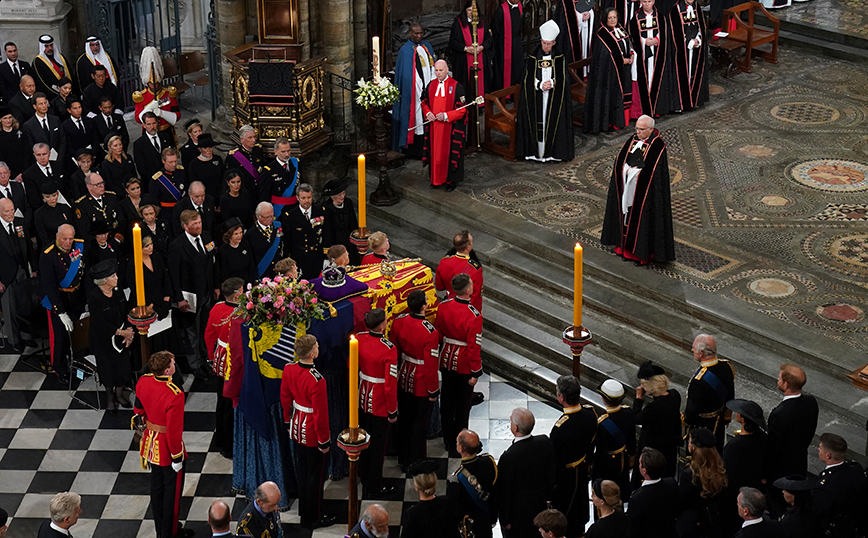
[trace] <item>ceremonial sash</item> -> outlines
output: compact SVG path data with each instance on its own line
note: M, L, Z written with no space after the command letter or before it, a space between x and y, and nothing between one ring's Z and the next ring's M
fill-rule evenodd
M279 197L272 195L271 202L273 206L275 218L276 220L280 215L283 208L287 205L292 205L297 203L297 197L292 195L296 185L298 176L298 159L291 156L290 161L295 168L294 176L290 184Z
M275 256L281 240L281 236L277 234L277 229L274 224L271 224L276 238L257 265L258 274L261 277L270 266Z
M718 396L721 401L725 403L727 400L727 389L719 378L711 371L706 368L706 370L702 377Z
M239 150L232 154L242 167L246 171L258 182L259 178L259 172L255 168L249 159Z
M600 423L607 432L611 436L614 441L616 447L619 448L625 446L626 442L626 437L623 433L614 422L609 417L605 417Z
M512 32L511 9L509 2L502 3L502 8L504 12L504 63L504 82L503 87L506 88L512 86L511 80L512 68L511 64L512 60ZM517 6L521 17L522 13L523 15L521 2Z
M41 60L51 71L58 79L62 78L66 75L64 74L69 72L68 66L66 66L65 60L61 55L61 62L63 63L63 67L51 61L47 58L40 55L36 58ZM63 69L65 73L62 73L57 69Z
M462 486L463 486L470 497L479 509L490 516L491 514L491 509L488 502L481 499L480 497L480 493L475 486L471 484L468 475L473 476L463 467L457 475L457 479ZM476 481L475 476L473 481Z
M78 273L83 260L83 250L84 241L76 241L73 246L78 248L79 253L77 259L71 263L65 275L58 285L59 288L69 288ZM51 310L52 307L47 294L42 299L41 304L47 309Z
M177 203L183 196L183 195L171 181L163 174L159 174L161 175L157 179L175 199Z

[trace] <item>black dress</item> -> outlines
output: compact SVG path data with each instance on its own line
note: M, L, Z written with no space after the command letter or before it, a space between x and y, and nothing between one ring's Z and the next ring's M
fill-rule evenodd
M249 228L253 223L254 213L249 196L245 193L241 192L238 197L231 196L228 192L224 192L220 197L218 205L220 207L221 221L226 222L232 218L237 217L241 220L242 224L245 229Z
M164 260L159 256L151 256L152 270L143 264L143 280L145 291L145 305L152 305L160 321L170 314L170 302L163 299L172 296L171 282ZM175 351L178 343L174 326L150 337L149 344L151 353L164 350ZM126 308L131 309L136 306L136 297L137 289L135 277L135 264L131 262L127 266L126 276L130 291L129 303Z
M627 518L623 511L616 511L606 517L597 520L588 530L585 535L585 538L622 538L626 536L628 524Z
M164 220L157 219L155 223L155 229L153 230L146 224L142 223L142 228L143 238L150 235L153 239L154 247L154 253L159 255L165 263L168 258L169 245L173 238L170 231L168 223Z
M115 287L111 297L106 296L100 287L94 287L88 294L87 301L90 314L89 329L89 347L91 352L96 358L100 381L109 390L114 387L122 386L132 381L132 373L128 349L124 346L122 338L113 336L116 330L131 326L127 321L128 308L123 293Z
M326 248L338 244L344 245L348 251L351 265L359 265L360 259L357 248L350 241L350 233L359 228L358 221L353 201L346 196L342 208L337 208L330 199L324 202L325 215L322 238L322 245Z
M659 450L666 458L667 465L663 476L674 477L677 463L677 449L682 444L681 433L681 415L680 411L681 397L677 390L669 388L667 395L654 397L652 401L645 407L643 399L635 399L633 405L637 426L641 426L636 449L636 455L631 484L634 491L640 485L642 478L638 469L639 457L643 448L647 446Z
M9 168L13 179L23 172L30 166L32 157L32 148L28 148L28 144L22 132L17 129L6 131L0 128L0 155Z
M257 276L257 271L251 247L249 243L246 239L242 239L237 248L233 247L228 243L221 245L218 250L218 261L220 269L220 283L231 277L236 277L241 278L247 283L251 283L255 281Z
M192 159L189 164L185 164L190 182L195 181L199 181L204 184L206 194L210 194L216 198L216 195L221 192L224 169L224 164L221 157L214 155L210 160L204 161L198 158Z
M56 116L60 119L61 123L70 117L70 115L67 110L69 100L76 97L71 93L65 100L59 95L52 99L49 105L49 109L48 113Z
M124 231L125 237L132 237L131 231L134 224L139 223L140 227L143 227L142 220L138 212L138 208L133 203L128 196L119 201L119 207L122 220L127 224L127 230ZM158 205L154 198L147 194L141 194L140 201L138 207L146 205Z
M100 173L105 183L105 188L114 192L120 197L126 197L125 187L126 181L133 177L138 177L136 168L132 157L129 156L118 161L103 160L100 165ZM147 181L145 181L142 187L143 192L147 192Z

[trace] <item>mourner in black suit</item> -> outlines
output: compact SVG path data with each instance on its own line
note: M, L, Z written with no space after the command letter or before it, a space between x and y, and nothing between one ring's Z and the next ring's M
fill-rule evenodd
M29 75L24 75L21 79L19 86L18 84L19 91L12 96L7 102L8 106L12 109L12 113L21 125L35 114L33 96L36 90L34 79Z
M334 178L327 181L323 188L323 195L331 199L324 202L324 214L325 218L322 241L324 249L340 243L345 246L349 255L351 265L360 265L360 259L358 249L350 242L350 234L359 228L355 206L353 200L347 197L345 192L348 185L348 178L339 179Z
M82 512L81 505L81 495L71 492L63 492L55 495L49 504L50 510L50 520L42 523L38 531L37 538L67 538L73 535L70 528L76 524Z
M93 151L97 145L95 137L97 133L93 120L83 115L82 105L80 99L73 97L68 100L69 106L68 110L70 117L62 122L61 127L62 133L66 143L64 153L66 157L67 170L73 172L78 168L73 159L78 155L78 151L82 149L87 149Z
M36 93L34 97L34 105L36 114L23 124L22 129L30 147L41 142L49 145L57 154L57 160L66 170L65 152L66 144L61 127L61 120L55 116L48 114L48 99L44 94Z
M50 180L56 183L64 197L61 202L67 201L71 206L71 201L66 197L68 193L66 176L61 165L56 161L50 160L50 149L48 145L43 143L38 143L34 148L33 152L36 162L22 173L22 177L30 207L34 211L42 206L41 185L45 182Z
M149 179L162 168L162 162L161 151L167 148L176 146L169 130L158 131L158 121L155 115L147 112L142 115L144 131L139 139L133 143L133 156L140 178Z
M95 66L92 78L94 80L82 89L82 97L86 115L94 115L98 114L101 100L107 96L114 103L120 104L124 101L120 98L117 87L108 77L105 66Z
M322 270L324 256L322 244L322 233L324 221L324 212L321 206L313 206L313 188L307 184L300 184L297 190L298 204L285 213L281 220L289 249L289 256L297 262L302 278L308 279L317 278Z
M122 114L114 112L113 100L104 96L98 107L97 112L92 118L95 132L94 140L97 145L102 144L106 142L111 134L120 135L123 143L123 151L127 152L130 142L130 138ZM104 155L107 149L102 154Z
M280 519L277 507L281 497L281 493L276 483L268 481L262 484L256 489L255 498L245 509L239 518L236 532L236 536L253 536L257 538L276 538L283 535L280 531Z
M847 442L837 434L825 433L820 436L818 453L820 461L826 465L819 475L819 487L813 491L814 507L820 520L816 535L833 538L856 538L859 520L863 517L866 504L865 476L861 467L856 461L846 460Z
M54 242L58 227L63 224L75 224L73 210L69 205L58 202L59 192L57 184L52 181L47 181L41 185L41 193L45 204L33 213L33 228L36 233L39 249L43 250Z
M184 232L169 245L168 266L173 289L172 298L178 303L179 313L178 319L185 328L189 352L188 359L189 367L198 375L209 376L205 361L206 355L203 340L204 330L210 310L219 292L219 286L216 280L216 249L210 235L202 232L202 220L200 215L192 210L181 212L180 217Z
M245 234L245 238L251 247L254 264L258 278L274 277L274 266L276 262L283 258L286 247L284 230L279 222L274 222L273 208L269 202L261 202L256 208L256 221L250 226Z
M554 450L548 437L544 435L531 435L535 421L532 413L524 408L517 408L512 411L510 429L515 438L512 444L503 454L498 463L499 475L496 484L501 528L504 538L524 538L533 536L536 531L533 521L536 515L547 508L547 503L551 501L556 475Z
M780 522L763 517L766 505L764 496L758 489L747 487L742 487L737 498L738 515L744 520L741 528L735 533L734 538L783 538Z
M173 234L177 236L183 233L183 229L181 225L180 216L184 210L193 210L200 214L202 218L202 228L203 232L216 237L214 226L217 215L214 204L214 198L206 193L203 183L197 181L190 184L188 195L183 197L175 206L172 221Z
M808 449L814 437L818 420L818 403L814 397L803 393L802 389L807 380L804 370L796 365L784 364L780 368L777 384L778 389L783 393L783 400L768 415L768 437L765 456L765 476L768 486L768 505L771 515L778 517L787 509L780 490L772 485L775 480L790 475L807 476L808 462Z
M29 75L31 71L31 66L28 62L18 59L18 51L17 47L14 43L8 42L5 48L5 60L0 63L0 88L2 88L2 98L7 104L18 90L21 77L25 75Z
M19 351L21 339L15 315L18 308L21 304L19 300L20 294L16 294L14 285L25 281L30 278L32 261L29 236L22 218L15 218L15 206L11 199L3 198L0 202L0 246L0 307L2 307L4 331L9 345Z
M385 536L389 534L389 530L390 518L389 514L382 505L374 503L369 505L365 510L358 522L349 532L347 536L361 538L376 538L376 536Z
M199 181L203 183L207 193L213 197L215 201L219 203L219 198L223 188L224 163L221 157L215 154L213 149L216 144L211 135L206 133L199 136L198 143L196 147L197 156L189 161L183 163L190 181ZM184 158L182 154L182 162Z
M29 229L31 225L32 209L29 204L26 192L24 187L21 182L11 181L11 169L7 166L0 165L0 199L8 198L12 200L19 215L25 219L25 226Z
M653 448L646 446L639 455L639 471L644 480L643 484L632 493L627 511L628 525L628 538L674 538L676 518L678 514L678 502L679 488L673 477L665 476L668 464L664 454Z

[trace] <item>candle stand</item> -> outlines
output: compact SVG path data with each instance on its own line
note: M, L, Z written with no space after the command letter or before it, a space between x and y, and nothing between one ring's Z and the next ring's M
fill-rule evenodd
M592 340L592 336L591 332L582 326L569 326L562 333L563 342L569 346L573 357L572 368L572 374L576 377L580 379L581 369L581 355L584 349Z
M361 452L370 445L371 437L366 431L360 428L347 428L338 436L337 443L338 447L346 452L349 460L349 492L348 515L348 522L347 533L358 523L359 515L358 482L358 460Z
M364 256L368 250L368 237L370 234L366 228L359 228L350 233L350 241L357 249L360 256Z
M373 107L373 114L375 121L375 128L377 155L379 170L378 184L376 189L370 196L370 203L377 206L390 206L396 204L401 199L396 191L392 188L387 167L387 143L388 139L384 119L384 115L385 111L384 107Z

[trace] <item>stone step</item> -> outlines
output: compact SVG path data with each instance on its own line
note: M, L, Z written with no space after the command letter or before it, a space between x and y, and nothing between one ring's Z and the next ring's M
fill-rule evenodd
M809 38L813 43L840 44L854 51L863 51L868 50L868 39L862 36L844 31L831 29L826 27L798 20L787 20L785 12L780 12L781 18L779 37L780 43L786 38L792 41L794 45L800 45L800 39ZM758 12L754 23L772 29L771 21ZM793 38L799 36L797 40Z

